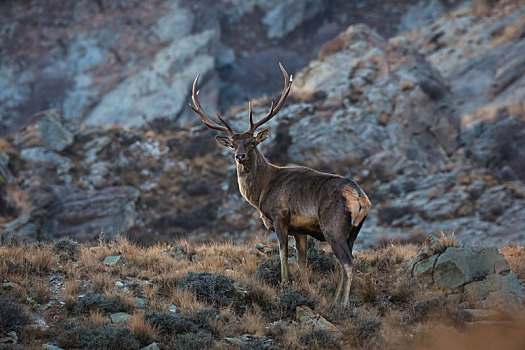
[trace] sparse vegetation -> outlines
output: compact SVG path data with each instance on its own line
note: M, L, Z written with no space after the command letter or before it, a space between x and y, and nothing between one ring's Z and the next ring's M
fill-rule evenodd
M314 271L320 273L328 273L336 269L336 261L335 257L333 253L328 253L321 249L316 249L313 245L308 248L307 260L308 266Z
M15 300L14 298L8 295L0 295L0 335L5 335L7 332L16 330L20 327L28 323L29 319L27 313L26 308Z
M53 248L53 252L58 255L60 259L65 260L71 260L76 261L79 250L79 245L76 241L66 238L58 241L54 244Z
M126 304L121 296L117 295L112 296L108 296L103 294L95 293L89 293L85 295L73 306L72 311L73 314L89 314L93 310L98 310L102 311L106 313L113 313L118 312L129 311L130 306Z
M258 266L256 276L259 280L263 281L273 286L278 286L281 282L281 273L280 260L278 256L265 260Z
M299 291L293 288L283 290L279 298L279 308L281 312L283 318L293 318L295 315L295 311L297 306L306 305L314 309L314 304L312 300L308 297L303 294Z
M103 325L93 328L88 328L78 324L67 323L61 325L62 327L58 336L58 343L60 347L67 348L94 349L105 349L118 350L139 349L140 345L139 341L133 337L130 329L108 325Z
M181 279L179 284L180 288L188 288L194 291L199 300L212 304L216 304L220 306L227 306L235 301L235 295L236 291L232 279L221 274L214 274L205 272L199 273L190 272Z
M250 245L219 243L198 244L182 241L170 246L163 245L141 247L121 238L114 241L100 241L94 246L75 244L76 260L61 258L61 251L69 251L66 244L0 246L0 269L4 285L0 298L0 334L4 336L11 331L17 332L20 346L40 348L42 343L53 343L65 349L76 348L136 349L156 342L166 348L189 349L226 348L254 349L277 348L300 349L322 349L349 346L357 348L391 348L399 345L417 347L421 344L431 347L433 336L428 330L446 326L465 332L473 327L464 327L472 320L458 305L458 300L448 297L443 291L418 285L407 274L408 262L417 252L417 246L390 244L378 249L355 254L354 276L349 309L332 306L339 275L339 268L326 244L309 247L309 267L304 278L300 278L297 263L291 263L292 274L297 278L286 286L281 286L279 259L262 254ZM337 336L296 319L296 306L307 305L331 322L343 335ZM525 249L511 243L501 250L508 260L512 271L521 279L525 270ZM104 265L104 257L121 254L126 262L115 266ZM110 314L123 311L129 314L127 322L115 324L110 321ZM29 311L46 321L47 328L40 329L28 316ZM433 250L456 244L453 239L440 239ZM147 303L136 307L134 298L146 299ZM277 251L277 243L268 245L268 251Z

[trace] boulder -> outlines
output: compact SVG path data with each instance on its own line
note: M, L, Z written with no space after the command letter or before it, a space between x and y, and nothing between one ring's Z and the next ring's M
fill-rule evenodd
M314 330L321 330L331 332L338 335L343 335L337 328L337 327L328 321L322 316L317 312L305 305L301 306L296 306L296 318L301 324L311 325Z
M455 289L472 281L483 278L489 274L508 272L510 269L508 264L504 257L500 255L496 247L471 246L473 247L450 247L446 249L444 253L439 256L435 265L433 274L434 282L437 286L451 289Z
M525 292L523 287L513 273L509 273L505 275L493 274L482 280L473 282L465 285L465 293L473 300L481 300L480 305L485 308L490 309L494 309L502 312L513 313L517 313L522 310L525 299Z
M119 255L115 256L107 256L104 260L104 264L110 266L119 265L117 264L122 264L124 259Z
M437 255L433 255L427 259L419 262L415 264L412 270L412 275L420 280L424 284L430 284L434 282L433 279L434 266L438 257Z
M495 310L499 312L515 314L522 312L525 302L525 290L514 274L510 270L509 264L504 257L500 255L496 247L492 246L448 247L444 252L440 249L431 249L439 246L439 239L435 237L429 237L409 264L410 273L421 283L427 285L433 284L448 291L458 293L458 299L466 298L482 310L470 310L469 314L475 320L484 319L494 314L486 310Z

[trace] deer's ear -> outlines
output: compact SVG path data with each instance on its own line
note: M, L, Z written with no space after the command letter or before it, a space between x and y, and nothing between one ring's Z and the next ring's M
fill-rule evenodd
M218 144L225 147L232 147L232 142L230 138L225 136L215 136L215 138Z
M255 140L256 144L258 144L264 141L268 138L269 134L269 128L265 128L255 136Z

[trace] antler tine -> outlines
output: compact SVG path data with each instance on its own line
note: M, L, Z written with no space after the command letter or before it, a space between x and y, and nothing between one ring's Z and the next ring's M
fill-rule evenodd
M258 122L254 124L251 119L251 105L250 108L250 127L249 132L254 132L257 128L265 123L272 118L279 112L283 105L290 91L293 80L293 76L290 77L280 62L279 61L279 66L283 74L285 81L284 89L278 102L274 109L274 105L272 101L270 112Z
M216 113L217 118L225 125L228 130L229 134L233 135L234 133L234 132L228 123L223 119L218 111Z
M249 119L250 125L250 129L251 131L254 125L253 122L253 116L252 116L253 114L251 102L249 102Z
M225 125L225 127L221 126L209 118L203 109L198 100L197 96L199 92L197 89L198 81L200 74L195 78L192 89L192 99L194 106L190 103L189 105L192 110L198 114L199 114L203 122L207 127L224 132L228 133L230 136L234 134L233 130L225 120L223 120L218 111L217 116L220 121Z

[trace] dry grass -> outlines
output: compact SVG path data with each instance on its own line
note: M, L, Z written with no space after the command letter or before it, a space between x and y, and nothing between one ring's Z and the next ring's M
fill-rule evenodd
M157 328L149 323L145 320L143 314L135 313L129 317L128 322L128 326L135 337L143 343L150 343L158 339L160 334Z
M515 273L519 280L525 280L525 246L520 246L514 243L510 243L505 246L501 250L500 248L500 253L505 257L509 264L511 271Z
M64 288L62 292L62 299L67 309L71 309L75 304L77 302L79 289L77 281L75 279L71 279L67 281L66 281L64 285Z
M450 302L442 291L421 287L406 276L408 261L419 251L415 245L388 244L379 249L356 253L354 273L349 309L342 309L331 305L341 271L322 268L329 263L330 250L326 244L316 244L317 257L321 263L316 269L308 268L303 275L294 261L289 265L293 281L287 288L256 278L258 268L268 257L250 245L223 243L196 244L184 241L146 247L141 247L122 238L113 241L101 242L94 246L79 245L76 261L60 258L60 252L53 252L53 245L0 246L0 270L3 280L17 284L7 292L24 304L31 297L30 308L43 316L50 327L49 331L33 332L20 342L27 347L38 347L42 339L54 339L53 330L59 327L60 340L70 339L68 347L80 346L83 333L104 337L115 337L125 333L122 327L128 330L131 338L143 346L155 341L174 347L208 346L213 338L216 348L226 348L221 339L249 334L254 338L248 347L263 347L262 335L271 338L275 347L293 349L319 349L344 347L361 348L442 348L442 344L435 339L434 329L445 332L456 328L459 345L466 333L461 327L467 320L458 314L458 301ZM334 324L344 335L336 341L328 332L320 332L307 325L292 322L295 318L295 305L308 304ZM519 279L525 276L525 247L510 244L500 249ZM434 252L458 245L453 236L441 235L430 249ZM118 327L110 323L109 313L123 310L131 314L126 325ZM120 254L126 261L118 266L107 266L102 262L106 256ZM218 283L212 294L200 295L203 281ZM158 312L157 321L165 327L160 329L145 316L152 312ZM135 308L134 297L146 298L146 308ZM51 276L62 278L63 284L53 285ZM65 305L44 306L50 301L62 301ZM278 251L277 243L268 245L270 253ZM165 333L171 327L183 333ZM177 314L169 311L172 306L177 306Z
M108 317L103 315L103 313L99 310L92 310L90 313L88 318L84 321L84 325L89 328L93 328L109 323L110 321Z

